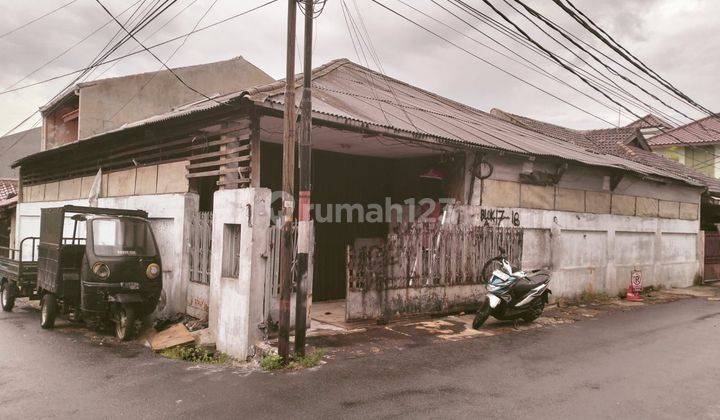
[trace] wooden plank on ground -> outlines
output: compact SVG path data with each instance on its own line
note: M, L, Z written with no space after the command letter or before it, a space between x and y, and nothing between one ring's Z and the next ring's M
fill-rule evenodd
M183 323L178 323L164 330L152 335L149 339L151 347L154 351L158 351L181 345L182 345L194 342L194 337L189 332Z

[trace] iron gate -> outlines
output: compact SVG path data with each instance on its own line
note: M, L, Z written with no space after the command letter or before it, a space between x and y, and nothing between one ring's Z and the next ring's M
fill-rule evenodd
M705 253L704 260L704 273L703 280L708 282L720 280L720 232L705 232L704 239L705 244L704 249Z
M520 268L522 260L523 232L522 228L459 226L442 226L431 223L407 223L396 225L387 240L356 247L349 246L347 253L347 278L349 290L360 291L397 289L442 285L446 286L483 283L485 263L500 253L500 248L504 248L512 265Z
M212 253L212 212L197 212L191 216L188 225L190 230L189 235L189 243L190 281L203 284L209 284L210 280L210 260Z

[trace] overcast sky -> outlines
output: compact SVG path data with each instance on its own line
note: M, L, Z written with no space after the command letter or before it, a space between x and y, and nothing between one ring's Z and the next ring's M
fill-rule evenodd
M410 24L369 0L345 0L356 20L363 19L386 74L486 111L494 107L576 128L608 127L598 119L549 96ZM720 60L720 36L717 32L717 23L720 18L716 0L575 0L576 5L650 67L701 104L713 110L720 109L720 84L717 79ZM119 29L94 0L77 0L64 9L15 32L0 37L1 67L0 90L6 89L102 25L108 25L63 56L18 84L20 86L79 69L87 65ZM260 10L191 36L169 64L174 67L221 60L241 55L277 79L284 76L286 1L281 0ZM454 32L410 9L399 0L377 0L425 25L475 54L597 116L614 123L620 118L624 125L633 117L626 112L619 116L617 106L604 107L579 93L548 79L486 49L468 38L491 42L428 0L401 0L449 24L462 33ZM328 0L327 7L316 21L315 66L342 56L366 65L362 56L357 56L342 13L341 0ZM52 82L0 96L0 134L15 126L73 80L71 76ZM215 0L180 0L142 32L139 38L150 45L189 31ZM0 17L0 35L71 0L34 0L30 1L2 1ZM588 89L568 72L474 21L476 26L543 68L602 102L610 103L598 93ZM161 67L148 53L142 53L97 70L89 79L157 70ZM588 42L599 45L550 0L526 0L527 3ZM268 0L218 0L199 26L214 22L263 3ZM491 0L515 21L525 28L544 45L559 53L560 47L534 29L529 22L510 10L502 0ZM110 10L118 15L136 0L102 0ZM487 14L494 14L481 0L465 0ZM165 60L178 42L156 50L158 55ZM189 4L187 9L149 39L149 35ZM138 49L132 39L115 54ZM447 0L435 0L449 8ZM641 97L647 103L653 100L646 95ZM565 57L578 61L563 51ZM130 11L120 18L128 19ZM674 113L676 120L685 119Z

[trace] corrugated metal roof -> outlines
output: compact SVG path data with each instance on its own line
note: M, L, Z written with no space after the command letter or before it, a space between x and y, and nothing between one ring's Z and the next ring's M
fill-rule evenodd
M410 133L422 134L459 143L539 156L551 156L575 161L590 165L610 167L651 175L677 179L684 182L695 183L685 178L679 178L674 174L616 156L600 153L596 149L564 141L551 136L521 127L484 112L383 75L344 59L336 60L314 70L313 75L313 109L316 113ZM248 90L248 97L258 104L269 103L283 106L285 84L282 80L272 84Z
M589 165L609 167L636 172L642 174L673 178L692 183L687 178L679 178L674 174L619 157L601 153L595 147L571 143L543 133L522 127L466 105L459 103L373 71L343 58L326 64L313 70L312 77L314 118L338 122L353 121L368 126L404 133L416 138L426 137L458 144L494 149L529 155L557 157ZM281 80L276 82L252 88L247 91L218 96L181 107L170 112L125 125L117 129L81 141L95 140L110 134L174 119L236 103L242 100L249 100L258 106L276 109L283 109L285 82ZM297 80L300 93L302 76L298 75ZM296 97L299 106L300 97L299 93ZM23 159L15 164L23 164Z

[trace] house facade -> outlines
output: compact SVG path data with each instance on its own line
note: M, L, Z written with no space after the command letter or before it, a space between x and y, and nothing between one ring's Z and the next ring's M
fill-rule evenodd
M32 128L0 138L0 248L15 248L15 210L18 199L18 192L19 172L16 168L12 168L12 164L19 159L41 150L41 128Z
M207 96L214 96L237 91L248 87L274 81L269 75L241 57L228 60L173 69L174 73L196 91L192 90L179 81L175 75L166 70L97 80L78 84L68 89L51 102L42 107L43 125L42 130L43 150L47 150L113 130L125 124L167 112L174 107L205 99L199 92Z
M720 122L717 116L713 115L682 126L667 130L647 140L649 144L655 152L685 165L710 177L720 178L720 161L717 157L720 153Z
M560 139L442 97L344 60L336 60L313 70L313 166L314 240L308 308L324 301L344 301L347 319L450 310L476 304L483 291L481 277L463 275L465 264L440 263L434 250L447 249L448 260L467 261L476 250L466 233L482 235L485 227L523 234L515 251L523 268L550 268L555 296L574 297L586 292L617 294L626 288L632 271L642 271L646 285L690 286L702 270L699 230L701 197L708 187L697 179ZM100 206L146 209L159 242L165 280L162 313L186 312L206 316L219 349L238 357L246 357L277 321L276 229L274 221L281 181L284 82L272 82L176 108L78 141L61 144L18 161L21 177L17 221L17 238L37 235L40 208L87 202L87 193L99 169L103 171ZM426 198L443 204L433 222L436 229L458 226L457 246L421 235L404 244L398 257L408 262L399 281L363 278L363 271L353 271L359 248L385 252L418 225L397 215L370 217L370 211L387 204L404 214ZM199 240L197 213L212 213L210 242ZM207 284L190 281L202 256L209 279ZM379 266L385 273L393 267Z

